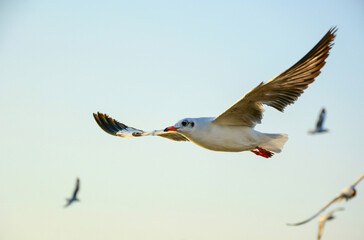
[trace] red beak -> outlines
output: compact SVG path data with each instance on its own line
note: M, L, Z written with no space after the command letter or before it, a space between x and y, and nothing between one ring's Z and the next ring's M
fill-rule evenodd
M177 129L180 129L173 126L171 126L164 129L165 132L172 131L177 131Z

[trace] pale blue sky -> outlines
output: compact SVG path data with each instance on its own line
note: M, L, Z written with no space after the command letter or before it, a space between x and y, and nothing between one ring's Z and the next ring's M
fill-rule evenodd
M0 6L0 132L0 240L60 239L199 240L251 239L290 240L316 239L317 220L300 227L286 227L285 222L302 220L312 214L364 172L363 146L364 96L363 65L364 45L364 4L359 1L192 1L62 1L1 1ZM273 77L292 65L307 53L332 26L338 26L337 39L322 73L293 106L287 107L284 114L267 107L262 124L256 127L258 131L287 133L290 137L282 153L268 160L256 156L250 152L232 153L212 152L188 143L175 142L160 138L121 139L106 134L95 123L92 113L100 110L129 125L146 130L165 128L184 117L216 116L256 85ZM347 210L337 213L338 219L327 224L323 239L364 239L364 186L363 182L355 199L341 205ZM314 126L319 112L324 105L327 110L328 134L313 137L306 134ZM76 177L81 178L80 203L63 210L64 198L71 196Z

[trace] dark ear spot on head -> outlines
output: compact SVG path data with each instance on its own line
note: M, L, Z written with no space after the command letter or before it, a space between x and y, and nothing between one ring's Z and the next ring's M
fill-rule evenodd
M193 123L195 122L191 122L191 127L194 127L195 124Z

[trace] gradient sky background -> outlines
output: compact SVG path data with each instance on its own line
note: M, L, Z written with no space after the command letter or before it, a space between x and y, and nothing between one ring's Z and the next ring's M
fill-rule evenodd
M207 1L53 1L40 0L0 1L0 190L0 240L96 239L165 240L236 240L247 239L291 240L316 239L317 219L300 227L288 227L284 223L302 220L311 215L364 172L363 146L364 92L364 4L360 1ZM307 53L332 26L338 26L337 38L321 74L294 105L288 106L283 114L267 106L263 123L255 128L260 131L288 133L289 139L282 153L267 160L248 152L235 153L213 152L189 143L172 141L156 137L125 139L110 136L99 128L92 117L92 112L101 111L129 125L146 130L162 129L185 117L216 116L256 85L275 76L292 65ZM322 239L364 239L364 183L360 183L356 198L336 205L347 209L336 214L338 218L326 225ZM322 106L327 108L327 126L331 131L326 135L310 136L306 132L314 126ZM65 198L71 196L76 177L81 177L80 202L64 210Z

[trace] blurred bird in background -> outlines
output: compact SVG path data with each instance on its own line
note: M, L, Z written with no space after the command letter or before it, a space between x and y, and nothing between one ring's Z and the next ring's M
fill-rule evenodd
M354 183L342 190L340 194L338 195L333 199L322 207L318 212L308 219L298 223L294 223L292 224L288 223L287 225L292 226L296 226L304 224L312 220L313 219L329 207L333 203L342 201L344 199L347 201L352 198L356 195L356 191L355 188L358 183L364 178L364 174L363 174L358 178L356 179Z
M320 216L319 221L318 231L317 240L320 240L322 236L323 229L326 222L327 221L333 220L336 217L332 214L337 211L341 211L345 209L343 208L337 208L331 211L327 214L322 216Z
M328 132L328 129L324 129L323 126L323 124L325 120L326 116L326 112L325 108L322 108L321 112L320 113L319 118L316 124L316 128L314 130L310 130L309 133L312 134Z
M65 199L67 200L67 201L66 205L63 207L68 207L70 205L75 201L80 201L77 197L78 192L80 187L80 180L81 179L77 178L75 188L73 194L74 195L70 198Z

